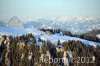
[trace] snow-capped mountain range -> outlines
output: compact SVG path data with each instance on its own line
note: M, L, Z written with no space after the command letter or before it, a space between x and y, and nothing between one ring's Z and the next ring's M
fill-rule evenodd
M78 17L80 16L74 17L53 17L49 18L45 17L37 17L30 21L23 22L18 18L15 16L11 18L7 23L0 21L0 26L4 26L3 27L5 26L15 28L24 28L22 27L26 28L30 27L39 28L37 29L42 28L57 29L67 30L72 32L73 33L81 33L79 34L90 32L88 31L96 30L100 29L100 17Z
M81 17L77 16L79 17L68 18L70 17L62 17L48 18L43 18L45 17L33 19L32 21L29 21L24 24L24 27L32 26L36 28L48 28L59 29L71 31L73 33L84 33L94 30L100 29L100 18L98 17L93 17L95 18L91 17Z
M100 29L100 18L92 18L88 17L90 18L80 17L72 17L74 18L63 17L59 18L61 17L51 18L43 18L45 17L40 18L36 18L31 21L24 22L20 21L17 17L15 17L11 18L8 22L9 23L5 23L1 21L0 22L0 35L5 35L3 34L16 36L17 34L20 35L28 33L30 33L34 34L37 39L40 38L44 40L48 40L55 44L56 44L59 39L62 43L63 42L67 40L79 40L83 42L84 44L95 45L100 45L100 43L98 43L91 41L86 40L74 37L71 37L66 35L64 36L59 34L49 35L44 32L43 32L37 29L44 28L53 29L57 29L67 30L71 31L73 33L81 33L79 34L94 30Z

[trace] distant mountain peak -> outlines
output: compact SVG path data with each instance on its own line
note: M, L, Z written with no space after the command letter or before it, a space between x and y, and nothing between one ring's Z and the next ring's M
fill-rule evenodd
M12 19L16 19L19 20L17 16L13 16L10 20Z
M22 28L23 26L23 24L21 20L15 16L13 16L8 22L8 27L18 28Z

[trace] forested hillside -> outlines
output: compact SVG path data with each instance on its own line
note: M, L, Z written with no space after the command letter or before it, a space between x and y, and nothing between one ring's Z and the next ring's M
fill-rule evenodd
M0 36L0 66L60 66L58 65L63 66L99 66L100 64L100 46L95 47L91 46L87 46L83 43L80 41L76 41L72 40L66 41L62 43L58 39L57 45L53 44L49 41L45 41L40 38L37 40L33 34L25 34L27 35L17 36L16 37L10 36L5 36L7 35ZM41 43L42 44L41 46L37 43Z

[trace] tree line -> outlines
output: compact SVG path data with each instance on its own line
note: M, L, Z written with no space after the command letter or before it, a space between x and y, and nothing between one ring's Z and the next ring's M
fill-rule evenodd
M77 37L83 39L90 40L88 41L100 42L100 38L99 38L95 36L91 36L84 34L74 34L69 31L58 29L45 29L43 28L39 30L46 32L47 31L48 31L52 34L58 33L62 33L63 35L67 35L73 37Z

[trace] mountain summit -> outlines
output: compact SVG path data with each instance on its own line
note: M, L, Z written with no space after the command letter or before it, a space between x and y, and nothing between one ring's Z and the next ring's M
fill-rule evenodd
M23 23L19 20L21 19L19 19L15 16L11 18L8 22L8 27L17 28L23 28Z

